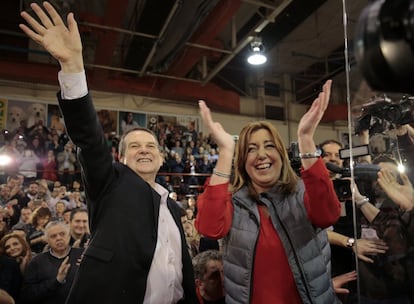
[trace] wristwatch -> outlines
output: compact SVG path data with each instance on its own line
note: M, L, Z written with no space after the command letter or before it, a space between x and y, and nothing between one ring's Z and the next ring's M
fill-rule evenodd
M346 242L346 246L349 248L351 248L355 245L355 241L356 242L354 238L348 238Z

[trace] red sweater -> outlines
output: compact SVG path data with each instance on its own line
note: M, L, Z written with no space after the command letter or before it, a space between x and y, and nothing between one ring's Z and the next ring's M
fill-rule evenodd
M253 273L251 303L301 303L301 302L283 246L270 218L259 208L260 220L260 231L256 249ZM319 159L312 167L306 170L302 170L301 175L307 190L304 196L304 202L309 219L314 226L324 228L334 224L340 215L340 205L323 161ZM233 205L231 199L231 194L228 190L228 183L213 186L207 185L203 194L199 196L197 204L198 208L197 218L195 224L198 231L203 234L217 239L225 236L230 231L233 214Z

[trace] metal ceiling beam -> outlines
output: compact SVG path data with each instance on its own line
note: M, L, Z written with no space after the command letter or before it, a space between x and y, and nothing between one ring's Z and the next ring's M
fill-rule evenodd
M241 5L241 0L221 0L209 15L190 40L191 43L203 45L209 45L229 23L231 19L239 9ZM180 53L180 54L166 72L171 75L182 77L186 76L202 57L204 53L203 50L196 48L187 48Z
M155 54L158 47L159 41L164 36L166 31L172 20L176 12L180 6L180 0L176 0L164 23L162 28L159 33L157 38L156 39L153 43L152 47L148 55L147 56L140 73L140 76L143 76L147 69L151 61Z
M207 83L218 73L242 50L254 37L249 35L261 32L269 23L274 21L274 19L294 0L285 0L277 7L267 16L255 26L252 29L248 34L248 36L241 40L241 42L237 45L232 53L223 58L207 76L203 81L204 86Z
M115 32L107 32L107 33L100 35L98 41L96 48L95 55L95 64L102 65L111 65L113 56L116 49L118 38L118 34ZM110 26L119 27L122 23L128 7L128 0L107 0L106 12L102 20L104 24ZM105 82L108 76L108 71L99 71L96 76L96 81L101 82Z

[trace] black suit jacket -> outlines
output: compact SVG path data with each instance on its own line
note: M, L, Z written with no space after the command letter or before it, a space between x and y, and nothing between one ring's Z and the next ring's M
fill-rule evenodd
M91 240L80 265L68 298L67 303L75 304L100 303L142 303L145 293L148 273L152 262L157 240L158 223L160 196L138 175L128 167L122 164L113 162L93 105L89 95L77 100L65 101L60 100L60 93L58 93L59 102L64 117L68 135L78 148L78 155L82 168L82 173L87 201L91 233ZM182 244L183 286L185 296L184 303L196 303L195 284L191 260L186 246L184 234L180 219L180 208L169 202L168 206L180 231Z

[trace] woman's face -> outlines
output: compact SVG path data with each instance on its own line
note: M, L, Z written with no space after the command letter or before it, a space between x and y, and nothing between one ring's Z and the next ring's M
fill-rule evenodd
M42 216L44 217L39 217L37 222L39 227L45 227L46 225L49 221L49 216Z
M16 237L10 237L5 243L5 250L7 255L14 258L21 256L23 251L23 246L20 242Z
M274 140L271 136L271 133L265 129L261 129L252 133L248 141L248 151L245 166L246 171L250 178L253 186L258 193L267 191L276 184L280 177L282 166L282 162L280 154L277 149Z

